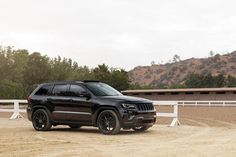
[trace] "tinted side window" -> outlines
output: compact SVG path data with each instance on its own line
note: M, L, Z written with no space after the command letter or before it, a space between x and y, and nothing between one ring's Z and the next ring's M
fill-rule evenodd
M43 86L34 94L37 95L49 95L51 90L53 86L54 85L45 85L47 86Z
M69 85L65 84L61 85L55 85L53 89L52 94L56 96L67 96L68 95L68 91Z
M70 88L70 96L80 96L82 92L86 92L86 90L82 87L78 85L71 85Z

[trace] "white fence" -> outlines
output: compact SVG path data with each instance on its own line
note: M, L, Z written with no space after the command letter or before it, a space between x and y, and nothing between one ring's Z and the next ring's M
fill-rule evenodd
M153 101L154 106L173 106L173 111L172 113L168 113L158 112L155 114L159 117L164 117L173 118L172 122L171 122L170 126L176 126L180 125L180 123L178 119L178 102L176 101Z
M178 101L178 105L185 106L205 106L220 107L236 107L236 101Z
M156 106L173 106L173 112L165 113L161 112L157 112L157 116L160 117L166 117L173 118L172 122L171 122L170 126L175 126L180 125L180 123L178 119L178 107L181 106L196 106L222 107L236 107L236 101L153 101L153 104ZM9 109L1 108L0 107L0 112L13 112L12 117L11 115L10 119L16 119L22 117L24 117L19 113L22 112L26 112L26 109L20 109L20 104L27 104L27 100L0 100L0 104L15 104L12 106L14 107Z
M13 104L13 108L8 109L2 108L4 109L0 108L0 112L13 112L12 117L11 115L10 119L16 119L22 117L24 117L19 113L22 112L26 112L26 109L20 109L20 106L18 105L23 104L27 104L27 100L0 100L0 104Z
M195 105L197 107L201 106L218 107L236 107L236 101L153 101L153 104L156 106L173 106L173 112L171 113L162 113L157 112L157 116L160 117L166 117L173 118L172 122L171 122L170 126L176 126L180 125L180 123L178 119L178 106L190 106L194 107Z

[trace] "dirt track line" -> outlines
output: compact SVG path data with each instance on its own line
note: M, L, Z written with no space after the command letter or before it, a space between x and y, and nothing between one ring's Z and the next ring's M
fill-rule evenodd
M200 122L190 119L186 119L186 120L196 123L201 124L199 125L204 126L199 128L201 128L200 131L196 132L194 132L194 133L187 136L185 136L178 138L172 141L180 141L178 140L184 141L189 140L189 139L198 137L208 134L211 130L211 129L208 124Z
M200 120L202 120L206 121L205 124L209 126L206 122L208 121L209 122L214 122L220 124L221 128L223 124L224 126L223 127L235 128L236 126L236 124L223 121L219 120L206 118L194 117L188 118L190 117L183 117L183 119L192 120L194 119L192 119L192 118ZM200 124L201 123L203 124L203 122L197 122L199 121L194 120L195 121Z
M210 121L214 122L214 121L220 124L222 124L228 126L230 128L235 128L236 126L236 124L223 121L220 120L208 119L201 118L201 119Z
M192 119L188 117L183 117L185 118L181 118L183 119L194 123L200 125L198 126L207 127L211 127L206 123L197 121L197 120Z

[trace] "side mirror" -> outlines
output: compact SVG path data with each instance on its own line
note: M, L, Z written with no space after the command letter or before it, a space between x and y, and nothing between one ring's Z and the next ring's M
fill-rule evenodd
M80 93L80 97L86 97L88 99L92 98L91 97L91 95L86 91L84 91Z

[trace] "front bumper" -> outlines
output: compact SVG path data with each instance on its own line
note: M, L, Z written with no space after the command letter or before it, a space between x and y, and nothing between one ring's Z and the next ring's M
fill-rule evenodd
M141 126L150 126L150 127L154 125L156 121L156 110L151 110L153 111L126 111L126 113L124 113L123 120L123 128L131 128Z

